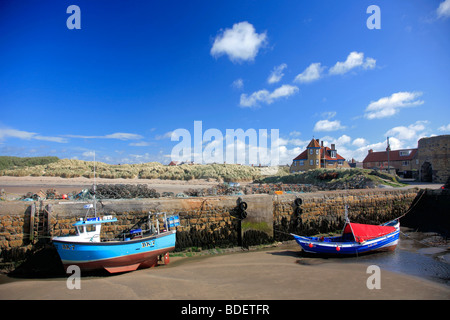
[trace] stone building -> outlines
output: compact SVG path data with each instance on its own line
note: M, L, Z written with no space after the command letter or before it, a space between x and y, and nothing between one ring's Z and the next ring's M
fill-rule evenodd
M331 144L331 148L325 147L323 145L323 141L319 145L319 139L312 139L308 145L305 151L304 151L294 159L290 167L290 172L306 171L306 170L322 168L350 168L349 164L342 156L338 154L334 144Z
M450 175L450 135L443 135L426 138L423 138L418 141L418 154L419 176L419 180L425 182L445 183Z

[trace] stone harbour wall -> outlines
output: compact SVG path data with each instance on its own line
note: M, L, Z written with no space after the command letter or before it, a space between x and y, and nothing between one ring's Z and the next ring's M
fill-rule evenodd
M136 224L147 217L149 212L166 212L170 214L178 214L180 218L180 225L177 229L177 237L176 252L190 248L220 248L241 246L245 247L293 239L288 233L308 235L338 231L343 227L346 204L349 217L353 222L368 223L382 223L400 216L411 206L419 191L418 189L369 189L363 190L331 191L276 195L255 195L170 199L146 199L101 201L96 204L99 215L111 214L117 217L118 223L107 224L102 227L102 237L107 238L119 237L121 233L130 229ZM41 244L48 244L50 237L74 233L72 225L81 217L85 217L86 211L82 202L59 201L31 202L15 201L13 202L0 202L0 262L22 259ZM248 207L243 211L238 204L244 200ZM297 197L301 199L301 205L296 204Z
M332 191L312 193L297 196L302 199L302 204L298 206L290 199L286 197L280 197L274 201L274 221L275 239L280 240L287 240L293 238L288 234L292 233L306 236L334 232L340 232L344 226L346 207L348 216L351 221L356 223L379 224L390 221L403 215L411 206L418 194L419 190L415 189L400 190L386 189L382 190L376 189L368 189L364 190Z

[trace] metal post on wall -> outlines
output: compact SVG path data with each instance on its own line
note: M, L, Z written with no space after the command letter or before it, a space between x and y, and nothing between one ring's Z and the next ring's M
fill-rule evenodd
M34 202L33 203L31 206L30 215L30 219L29 224L30 222L29 229L29 238L30 242L33 242L34 238L34 221L36 209L36 206Z

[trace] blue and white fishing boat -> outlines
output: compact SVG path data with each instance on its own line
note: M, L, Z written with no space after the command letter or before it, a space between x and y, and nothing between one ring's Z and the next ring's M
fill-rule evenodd
M117 218L110 216L97 217L85 219L81 219L72 225L76 228L76 235L55 237L51 240L56 248L65 268L71 265L77 265L83 271L88 271L104 269L111 273L133 271L139 268L146 268L158 265L158 257L163 256L165 264L169 263L169 252L174 250L176 239L176 228L179 224L179 220L178 216L173 216L167 217L166 213L149 214L149 230L136 229L122 235L121 239L109 240L102 240L100 236L101 232L101 228L104 223L109 223L116 222ZM159 218L163 214L164 228L159 228ZM151 219L152 215L155 219Z
M367 224L351 223L346 214L346 222L343 230L342 235L333 237L308 237L291 234L304 252L313 254L324 255L331 255L342 256L355 255L380 251L391 251L395 250L399 239L400 225L398 219L386 223L381 225L371 225Z
M77 265L83 271L88 271L104 269L111 273L133 271L139 268L146 268L158 265L158 257L164 257L164 264L169 263L169 252L175 250L176 236L176 228L179 224L179 218L176 214L169 216L165 213L149 213L147 223L148 229L135 229L123 234L118 239L101 239L101 229L103 224L116 222L117 218L110 215L97 217L95 194L95 181L94 183L94 203L83 206L88 210L85 217L73 224L76 230L76 234L72 235L53 237L52 241L66 269L71 265ZM89 210L94 208L94 217L88 218ZM160 219L163 223L160 229ZM95 176L95 165L94 167L94 178Z

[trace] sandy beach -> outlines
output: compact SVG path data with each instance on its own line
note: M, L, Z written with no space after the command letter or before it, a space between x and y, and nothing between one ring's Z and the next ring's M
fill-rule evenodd
M420 300L437 299L450 299L450 288L445 285L406 275L381 270L381 289L368 289L367 280L371 274L367 272L368 264L353 263L329 262L325 259L300 257L299 249L295 244L289 243L263 250L197 257L173 257L170 264L118 275L95 277L81 277L80 289L67 289L67 278L31 279L7 279L4 275L0 285L0 299L47 299L54 300L63 299L150 300L295 300L346 299L359 300L382 299L416 299Z
M45 191L53 187L59 193L69 193L75 191L79 192L83 189L92 187L94 183L94 179L85 178L85 177L72 178L50 177L30 177L32 176L22 177L0 176L0 189L4 189L9 199L20 196L29 192L38 193L41 189ZM115 179L95 178L96 184L145 184L154 189L159 193L166 192L172 192L176 193L183 192L189 189L211 188L217 185L218 181L209 181L201 179L188 181L180 180L143 179Z

